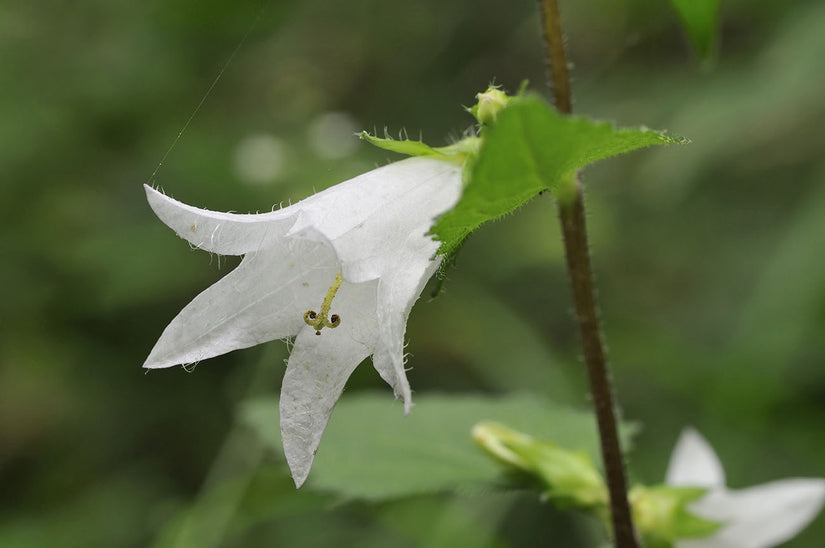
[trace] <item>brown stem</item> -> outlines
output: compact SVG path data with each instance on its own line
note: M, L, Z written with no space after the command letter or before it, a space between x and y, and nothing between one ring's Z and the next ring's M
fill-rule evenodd
M611 379L599 323L587 237L583 196L580 183L576 178L574 194L559 202L559 215L562 228L568 270L570 278L584 356L600 435L602 455L610 498L610 507L615 543L618 548L637 548L638 545L627 495L627 484L617 424ZM570 114L572 110L570 82L557 0L540 0L547 58L556 107L561 113Z
M570 114L572 110L570 79L559 13L557 0L539 0L542 19L542 26L546 49L546 58L549 74L549 81L553 90L555 107L563 114Z
M611 514L616 545L620 548L634 548L638 546L627 496L627 485L622 454L618 432L610 373L602 340L594 291L586 231L584 206L581 189L577 181L575 194L571 202L560 204L560 217L563 233L568 270L570 278L586 367L600 435L602 455L610 498Z

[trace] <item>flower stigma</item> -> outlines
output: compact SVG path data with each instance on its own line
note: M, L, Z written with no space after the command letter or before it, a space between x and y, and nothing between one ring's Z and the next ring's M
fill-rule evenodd
M336 276L323 301L319 314L313 310L309 310L304 313L304 320L306 324L316 329L316 335L320 335L321 331L324 327L335 328L339 326L341 322L341 317L337 314L333 314L328 317L332 302L343 280L340 271Z

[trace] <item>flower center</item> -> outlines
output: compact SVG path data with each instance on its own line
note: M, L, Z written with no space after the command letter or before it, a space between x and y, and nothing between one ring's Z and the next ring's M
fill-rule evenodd
M304 320L306 324L316 329L316 335L321 335L320 331L325 327L334 328L339 326L341 322L341 317L337 314L333 314L328 317L332 302L343 280L340 271L336 276L323 301L320 311L317 313L313 310L306 311L304 315Z

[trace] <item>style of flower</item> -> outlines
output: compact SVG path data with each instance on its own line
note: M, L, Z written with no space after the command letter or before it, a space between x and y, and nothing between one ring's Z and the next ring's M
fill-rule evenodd
M161 368L195 362L276 339L295 338L283 382L280 401L280 424L284 451L297 488L305 482L330 414L354 368L370 355L375 369L403 401L405 415L411 408L411 394L404 367L404 335L409 311L441 260L435 256L439 246L428 233L436 217L453 207L461 194L461 166L428 158L411 158L370 171L282 209L264 214L236 214L207 211L183 204L147 186L146 193L150 205L160 219L195 247L222 255L244 255L239 266L193 300L168 325L143 365L147 368Z
M825 502L825 480L800 478L781 480L741 490L731 490L726 487L723 468L715 452L705 439L694 429L688 428L683 431L671 457L666 479L667 485L701 487L708 489L704 496L690 505L690 510L696 515L722 524L717 532L706 538L677 541L676 548L766 548L777 545L795 536L816 517Z

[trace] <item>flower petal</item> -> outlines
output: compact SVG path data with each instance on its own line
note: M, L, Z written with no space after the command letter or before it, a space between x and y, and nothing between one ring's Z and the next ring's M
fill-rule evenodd
M427 235L435 218L455 205L461 193L461 167L442 161L423 158L410 158L368 172L309 198L296 205L300 210L298 218L288 234L313 240L325 240L331 242L341 262L343 278L353 283L374 279L385 275L388 269L398 267L397 250L411 241L411 234L417 239L432 242ZM419 248L417 240L415 246L430 259L439 246Z
M323 329L318 336L312 327L307 326L298 334L288 364L282 387L280 402L280 425L285 455L297 488L303 484L310 470L317 449L333 408L353 370L375 350L375 335L377 328L374 314L376 282L353 285L345 283L341 286L332 308L341 316L341 323L336 329Z
M816 517L825 502L825 480L797 478L777 481L742 490L718 490L710 493L692 505L691 509L701 516L727 524L711 538L716 544L693 544L693 546L730 546L742 548L764 548L777 545L795 536Z
M694 428L685 428L682 433L672 454L666 477L666 484L675 486L718 487L725 487L725 477L722 465L710 444Z
M148 202L158 217L181 237L185 239L198 248L224 255L242 255L266 247L268 243L282 235L290 228L298 211L293 206L265 214L236 214L210 211L193 207L173 199L144 184Z
M302 212L288 234L300 238L330 242L341 262L343 279L353 283L380 278L378 289L378 321L380 332L380 342L373 358L374 366L384 380L393 387L396 397L403 398L406 415L411 407L411 392L404 368L403 350L406 322L410 309L439 263L433 259L439 245L427 234L436 217L454 205L461 194L461 167L438 160L419 158L410 158L369 172L329 189L298 204Z
M247 254L237 268L200 294L178 314L164 331L144 364L145 368L161 368L180 364L193 363L231 351L282 338L293 336L305 325L303 315L306 310L319 307L339 268L331 247L320 243L293 239L274 241L266 252Z
M380 279L378 289L378 306L377 313L379 329L379 344L373 359L374 366L384 380L393 387L395 397L403 399L405 415L409 413L412 405L410 386L405 372L403 350L406 324L411 308L420 295L427 281L437 269L439 261L428 261L426 253L421 253L412 242L417 242L419 246L427 246L434 254L436 243L422 239L411 238L407 245L401 248L398 255L399 267L391 270Z

